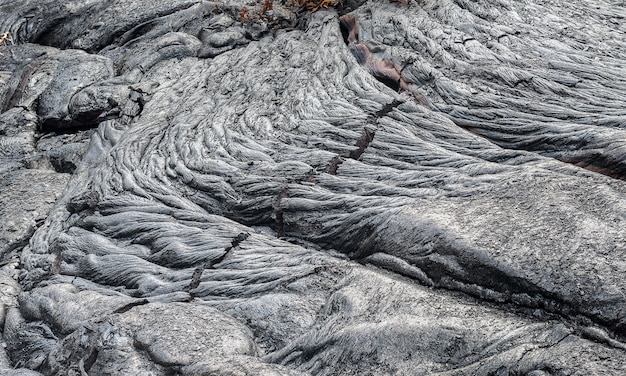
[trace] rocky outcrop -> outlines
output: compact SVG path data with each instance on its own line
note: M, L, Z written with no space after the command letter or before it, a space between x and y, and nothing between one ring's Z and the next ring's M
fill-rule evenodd
M2 220L3 336L7 352L0 362L9 374L286 374L360 374L527 375L623 374L626 367L626 308L623 255L626 251L626 129L623 6L611 2L469 1L424 0L420 2L354 1L309 11L292 2L123 1L27 1L0 3L0 32L9 31L12 42L0 48L0 157L3 161Z

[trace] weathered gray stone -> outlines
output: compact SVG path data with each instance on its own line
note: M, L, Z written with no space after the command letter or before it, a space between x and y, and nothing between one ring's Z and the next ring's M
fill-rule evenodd
M25 245L39 223L43 222L54 203L61 194L69 178L69 174L62 174L47 170L31 170L22 169L0 175L0 220L3 224L0 228L0 255L4 260L13 250L18 250Z

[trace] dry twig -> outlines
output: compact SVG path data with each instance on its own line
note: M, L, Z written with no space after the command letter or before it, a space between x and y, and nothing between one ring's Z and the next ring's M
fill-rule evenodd
M8 31L7 31L0 34L0 45L14 45L14 42L11 35Z

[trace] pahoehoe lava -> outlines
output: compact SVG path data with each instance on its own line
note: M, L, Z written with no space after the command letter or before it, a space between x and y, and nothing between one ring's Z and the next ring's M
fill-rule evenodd
M620 2L604 0L542 0L300 1L110 0L106 1L12 0L0 2L0 224L0 373L10 375L301 375L622 375L626 373L626 120L626 8Z

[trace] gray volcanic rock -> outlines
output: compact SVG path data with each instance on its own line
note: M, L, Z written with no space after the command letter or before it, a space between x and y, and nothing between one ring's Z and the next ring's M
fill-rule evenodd
M23 169L10 173L0 174L0 185L2 192L0 196L0 218L3 224L0 230L0 257L6 259L12 251L22 247L27 244L28 240L33 233L38 222L42 222L60 195L69 178L69 174L62 174L47 170Z
M561 1L541 2L424 0L420 2L353 1L311 13L290 2L125 1L28 1L0 3L0 32L7 30L17 44L0 47L0 155L6 190L1 191L4 253L20 260L6 265L2 304L7 357L0 365L50 375L118 375L311 374L574 375L626 373L626 263L626 69L625 8L614 2ZM19 236L9 237L9 220L25 210ZM48 188L24 182L28 180L56 181ZM17 198L25 185L29 200ZM45 214L36 231L33 218Z

